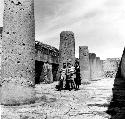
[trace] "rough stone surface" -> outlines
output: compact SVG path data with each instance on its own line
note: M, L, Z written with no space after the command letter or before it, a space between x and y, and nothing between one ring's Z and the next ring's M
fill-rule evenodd
M35 80L38 84L44 82L49 82L47 83L53 82L53 78L55 80L57 80L58 77L57 76L56 77L59 63L59 50L56 48L52 46L45 44L41 43L43 42L36 41L35 44L35 63L36 61L35 66ZM48 71L49 75L48 73L49 76L45 75L47 73L45 69L46 65L45 67L44 63L46 64L47 61L49 64L48 68L49 72ZM46 76L49 77L51 77L51 80L50 78L46 78ZM44 71L45 70L45 73Z
M88 83L90 79L90 66L89 57L89 53L88 46L79 46L79 53L80 67L80 72L82 81L80 82L84 83Z
M34 92L33 88L35 76L35 31L34 10L34 1L32 0L19 0L21 1L15 0L4 0L4 9L3 26L2 47L2 90L1 88L2 96L2 104L20 104L31 102L34 100Z
M119 58L107 58L107 59L103 61L103 62L104 76L107 77L111 77L109 78L115 77L117 72L120 60Z
M35 60L44 62L48 62L52 64L52 63L55 64L59 64L59 50L56 48L46 44L44 44L38 41L36 41L35 44Z
M113 97L111 103L110 103L108 111L107 112L113 117L110 119L124 119L125 117L125 48L123 52L123 53L119 66L114 82L114 86L112 90L113 92Z
M52 67L52 65L47 63L44 63L43 70L43 74L42 72L43 78L43 82L48 83L52 83L53 81Z
M71 59L71 62L73 66L75 62L75 42L74 33L70 31L64 31L62 32L61 32L60 36L60 40L59 55L59 68L62 68L64 61L66 64L68 60Z

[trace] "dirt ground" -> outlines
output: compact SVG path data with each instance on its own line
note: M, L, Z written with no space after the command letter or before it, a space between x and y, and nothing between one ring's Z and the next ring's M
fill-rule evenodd
M18 106L1 106L1 119L108 119L111 117L104 112L106 111L112 95L112 90L114 79L108 78L110 79L103 79L96 81L92 81L90 84L86 85L82 85L80 86L80 90L76 91L75 90L69 91L68 90L56 91L55 87L58 83L59 82L55 82L51 84L44 84L36 85L36 97L39 99L34 104Z

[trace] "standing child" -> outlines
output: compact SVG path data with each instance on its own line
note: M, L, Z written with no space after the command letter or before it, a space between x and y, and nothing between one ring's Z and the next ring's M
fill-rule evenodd
M65 81L66 83L66 63L63 63L63 67L60 71L60 79L58 87L58 91L59 89L60 91L65 88L65 83L66 85Z
M74 75L75 71L75 67L70 64L72 63L68 61L67 66L66 76L67 75L66 81L67 79L67 83L66 86L67 84L67 89L70 90L75 88Z

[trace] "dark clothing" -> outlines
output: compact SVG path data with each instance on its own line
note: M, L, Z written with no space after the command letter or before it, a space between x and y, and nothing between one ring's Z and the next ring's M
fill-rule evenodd
M63 88L63 80L60 80L57 88L58 90L62 90Z
M80 72L80 68L78 67L75 68L76 72L76 78L75 79L76 89L79 89L79 85L81 85L81 81Z

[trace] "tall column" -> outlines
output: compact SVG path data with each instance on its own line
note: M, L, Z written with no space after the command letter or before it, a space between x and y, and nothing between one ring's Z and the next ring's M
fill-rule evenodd
M73 66L75 62L75 42L74 33L70 31L64 31L62 32L61 32L60 36L60 40L59 55L59 68L62 68L63 64L63 63L67 63L68 60L71 59L71 62Z
M10 104L12 105L28 103L34 102L34 96L35 92L33 86L34 88L35 76L35 30L34 9L34 1L32 0L4 0L4 8L3 29L2 50L2 91L1 89L2 97L2 104Z
M96 73L95 75L96 67L96 54L95 53L91 53L89 54L90 68L90 79L93 80L95 79Z
M103 64L103 60L101 60L101 77L104 78L104 73Z
M100 71L101 73L100 64L100 57L96 57L96 79L99 79L100 77Z
M79 53L80 67L80 72L82 81L80 82L84 83L88 83L90 79L90 68L89 57L89 53L88 46L79 46Z

